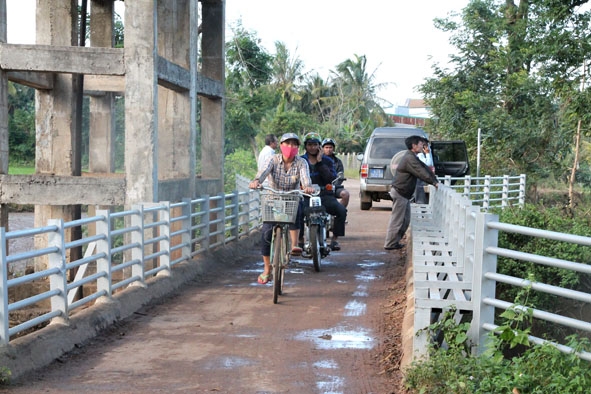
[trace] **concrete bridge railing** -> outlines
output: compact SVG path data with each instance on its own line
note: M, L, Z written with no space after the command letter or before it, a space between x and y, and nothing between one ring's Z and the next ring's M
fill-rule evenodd
M8 232L0 228L1 261L0 282L0 344L5 345L18 334L49 322L59 322L67 324L73 313L82 308L113 299L115 293L130 286L146 287L149 279L156 276L170 276L175 266L191 260L198 255L248 235L260 225L259 218L258 192L236 192L214 196L208 196L176 203L163 202L136 205L129 210L120 212L98 211L96 216L69 222L51 219L46 227ZM45 248L7 254L8 241L27 237L45 237L48 243ZM25 273L18 269L34 259L47 259L46 269L32 273ZM83 238L68 243L68 232L78 226ZM69 259L73 248L83 247L84 257L73 261Z
M498 222L498 216L487 212L484 207L477 205L476 200L492 202L490 196L478 194L475 200L471 200L472 194L460 184L453 188L444 186L436 191L432 186L429 205L414 205L412 212L412 284L414 288L413 357L421 357L426 355L428 336L423 330L443 316L442 312L454 306L456 310L456 322L470 321L470 328L468 334L475 353L485 351L488 334L499 328L495 323L495 311L512 308L523 309L528 307L514 304L513 300L497 299L496 288L498 283L552 295L563 305L577 305L580 310L591 310L591 294L558 286L532 281L528 278L514 277L498 273L498 256L529 264L534 264L571 270L583 275L591 274L591 266L585 262L566 261L552 257L502 248L498 244L498 232L503 232L535 237L554 242L584 246L591 246L591 238ZM591 334L591 323L565 307L560 314L533 308L533 317L559 327L571 329L588 338ZM530 335L529 340L535 344L549 343L566 353L574 352L583 359L591 361L591 353L572 349L564 343L552 342ZM507 192L504 186L488 183L489 190L499 188ZM524 183L515 182L516 189L525 190ZM499 206L505 206L506 198L496 200ZM521 203L521 196L515 200Z

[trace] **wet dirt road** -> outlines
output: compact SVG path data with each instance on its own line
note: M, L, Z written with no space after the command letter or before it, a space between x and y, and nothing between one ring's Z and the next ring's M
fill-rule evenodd
M259 250L244 250L235 261L226 261L157 305L148 306L47 368L14 384L6 390L12 393L80 393L84 392L119 393L211 393L399 393L398 382L384 374L379 362L383 356L385 343L399 336L384 319L391 306L387 298L395 282L399 293L404 291L404 251L383 251L385 229L390 213L390 202L375 203L371 211L359 211L358 181L350 180L346 184L351 193L346 237L342 238L341 251L333 252L323 261L321 273L314 272L311 261L299 257L287 272L284 293L276 306L272 301L272 286L256 284L257 275L263 270Z

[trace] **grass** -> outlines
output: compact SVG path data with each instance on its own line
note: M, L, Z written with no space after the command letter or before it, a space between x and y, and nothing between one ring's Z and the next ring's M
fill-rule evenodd
M35 168L33 165L32 167L28 166L9 166L8 174L11 175L31 175L35 173Z

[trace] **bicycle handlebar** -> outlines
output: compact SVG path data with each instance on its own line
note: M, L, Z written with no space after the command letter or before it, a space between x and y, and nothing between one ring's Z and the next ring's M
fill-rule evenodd
M279 191L267 186L261 185L257 188L259 189L271 191L272 193L279 194L297 194L301 196L312 197L317 196L320 192L320 188L317 187L317 185L314 185L316 190L315 193L311 194L306 193L301 190Z

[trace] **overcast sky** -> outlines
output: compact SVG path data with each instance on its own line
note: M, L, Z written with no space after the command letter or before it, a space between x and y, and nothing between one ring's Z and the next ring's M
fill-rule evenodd
M363 55L367 57L367 72L375 76L374 83L388 85L377 94L395 105L404 103L406 99L421 97L414 88L431 74L431 66L434 62L445 63L452 48L448 44L449 36L433 27L433 18L447 16L449 12L459 12L470 0L301 0L297 1L261 0L226 0L226 33L228 40L237 21L241 19L244 28L257 34L266 50L274 54L276 41L284 42L292 55L297 56L303 61L306 72L317 72L324 78L342 61ZM34 21L35 0L7 0L8 26L8 43L34 43L35 38ZM116 6L122 16L122 2L117 1Z

